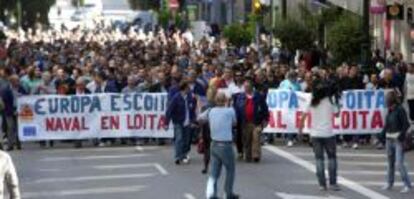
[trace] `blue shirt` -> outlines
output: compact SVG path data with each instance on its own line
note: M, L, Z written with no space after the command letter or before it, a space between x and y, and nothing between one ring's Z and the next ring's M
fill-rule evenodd
M199 116L199 120L208 121L209 123L211 133L211 137L213 141L226 141L231 142L233 139L232 128L234 123L235 125L236 121L236 116L235 111L233 108L225 107L216 107L212 108L205 111Z

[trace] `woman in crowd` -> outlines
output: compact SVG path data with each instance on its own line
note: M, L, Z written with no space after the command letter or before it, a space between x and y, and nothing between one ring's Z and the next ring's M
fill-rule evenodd
M410 178L407 172L406 165L405 167L403 144L405 142L407 131L410 125L409 124L407 115L399 100L398 94L394 91L390 91L387 95L386 100L388 109L388 113L385 121L385 125L382 133L385 134L386 142L386 148L388 160L387 177L387 184L383 188L383 190L391 190L394 184L395 172L395 166L399 170L404 186L400 193L408 193L412 187L411 185Z
M327 190L327 183L326 185L324 154L327 153L328 158L329 188L335 191L341 190L337 183L337 166L336 143L336 138L332 128L332 118L335 109L333 96L329 96L329 89L324 81L317 77L312 84L312 97L310 106L306 112L313 116L312 117L318 119L312 119L309 130L313 147L316 163L316 173L319 184L321 190ZM302 117L301 126L299 133L301 136L307 116Z
M408 70L407 74L406 72L405 85L405 92L407 103L408 103L410 120L413 121L414 121L414 64L410 64Z

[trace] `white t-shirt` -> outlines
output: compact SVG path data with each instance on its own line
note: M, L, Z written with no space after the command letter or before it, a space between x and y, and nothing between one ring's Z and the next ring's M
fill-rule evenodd
M309 129L310 135L311 137L326 138L334 136L333 130L332 126L333 126L332 116L335 111L335 106L333 105L328 97L327 97L323 99L322 99L320 103L315 107L311 106L308 108L308 112L312 115L311 122L311 126Z
M406 86L406 98L410 100L413 99L414 99L414 74L407 73L406 76L405 84Z

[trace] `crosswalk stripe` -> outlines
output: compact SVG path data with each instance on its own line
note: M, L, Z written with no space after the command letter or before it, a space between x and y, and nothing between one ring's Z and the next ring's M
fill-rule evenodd
M385 162L370 162L354 161L348 161L338 160L338 164L341 165L359 166L365 166L374 167L378 167L383 168L387 166L387 163Z
M133 152L136 151L141 151L139 152L150 150L156 150L162 148L159 146L140 146L132 147L126 146L124 147L86 147L77 149L73 148L53 148L46 150L35 151L35 153L53 153L51 154L58 153L63 153L82 152L80 153L86 152L84 153L91 152L108 152L127 151Z
M125 151L129 151L133 152L134 150L134 148L130 147L100 147L88 148L84 147L86 148L53 148L46 150L40 150L35 152L42 153L63 153L82 152L108 152Z
M77 182L88 181L107 180L124 179L139 178L143 178L152 177L158 175L155 173L141 173L137 174L130 174L116 175L92 176L72 177L66 177L46 178L40 179L29 182L26 184L36 184L46 183L67 182Z
M185 199L195 199L197 198L193 195L189 193L185 193L184 196Z
M364 186L381 187L385 186L388 183L384 181L386 180L382 181L358 181L358 184L364 185ZM295 181L291 182L294 184L305 185L318 185L318 182L315 180L311 180L307 181ZM397 187L402 187L403 185L403 183L401 182L394 182L394 186Z
M338 182L349 189L354 191L369 198L382 199L389 199L389 197L363 186L361 184L348 179L341 176L338 176ZM265 146L265 149L279 156L291 161L292 162L302 167L307 170L312 172L315 173L315 165L306 160L300 158L275 146Z
M76 160L89 160L108 159L119 159L126 158L145 157L150 155L148 154L129 154L125 155L103 155L85 156L71 156L61 157L63 156L55 157L49 157L41 159L40 161L49 162L57 161Z
M342 170L344 171L339 171L340 174L351 175L362 175L385 176L386 174L386 170L382 171L363 170ZM414 177L414 172L408 172L409 175L413 175ZM399 175L399 172L396 172L397 175Z
M51 197L60 198L58 197L71 196L90 195L107 194L120 193L124 193L139 192L146 188L146 186L127 186L125 187L104 187L100 188L84 189L73 189L54 191L31 192L25 192L22 194L22 198L29 199L40 198Z
M121 169L137 168L148 167L154 166L154 163L143 163L139 164L123 164L105 165L98 165L92 167L95 169L104 170Z
M143 163L139 164L123 164L105 165L101 165L93 166L94 169L106 170L119 169L125 169L136 168L149 167L153 167L159 171L162 175L167 175L169 174L164 167L157 163Z
M366 153L358 153L357 151L354 153L337 153L337 155L339 158L344 157L351 157L372 158L386 158L386 155L384 154L372 153L374 154ZM314 155L314 153L310 152L290 152L293 154L299 156L309 156L313 157Z

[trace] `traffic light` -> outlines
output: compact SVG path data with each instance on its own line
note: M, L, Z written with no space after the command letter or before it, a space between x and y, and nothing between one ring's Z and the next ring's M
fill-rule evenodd
M259 14L262 10L262 4L260 0L253 0L252 5L252 10L254 14Z

